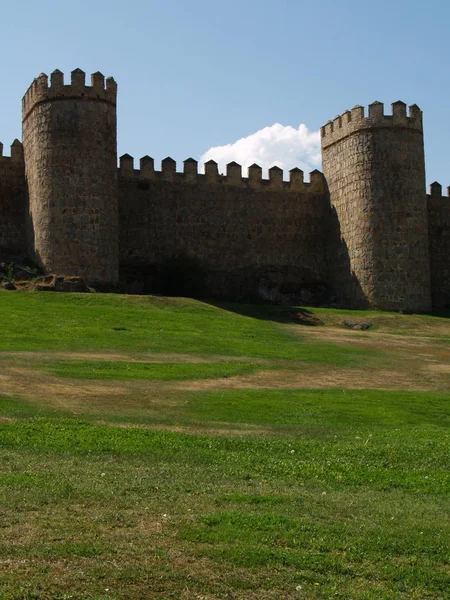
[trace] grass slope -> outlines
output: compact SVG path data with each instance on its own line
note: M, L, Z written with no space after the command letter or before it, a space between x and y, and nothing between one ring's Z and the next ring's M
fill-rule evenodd
M292 333L289 328L273 326L277 319L289 319L292 311L284 311L277 307L252 307L229 303L217 305L181 298L138 297L103 294L76 294L43 292L12 294L0 289L0 321L6 325L2 330L0 350L70 350L74 351L89 350L148 352L195 353L213 355L262 357L301 360L323 360L339 364L346 360L333 344L309 344L305 347L300 336ZM413 316L410 325L404 316L364 311L357 314L365 319L375 317L386 331L394 328L402 333L410 333L409 327L417 329L418 325L429 328L432 335L440 336L432 330L437 321L446 326L446 319L427 316ZM346 356L370 355L367 351L349 347ZM337 321L349 315L355 316L355 311L335 311ZM321 316L331 314L322 309L316 313Z
M293 309L231 305L215 306L183 299L143 298L98 295L0 293L2 386L0 393L0 599L199 599L274 599L284 598L376 600L445 600L450 582L448 567L449 427L449 392L432 390L437 381L443 390L447 379L449 326L446 318L368 313L360 318L374 320L374 330L346 338L337 326L346 311L313 311L326 324L318 330L288 321ZM407 389L346 389L342 387L283 389L279 374L324 376L327 369L366 377L381 367L383 375L399 382L427 380L429 392ZM268 388L251 389L263 368Z
M16 294L8 296L0 291L0 320L9 324L0 343L0 349L9 350L129 350L135 352L174 352L237 356L300 358L299 343L295 337L287 332L274 327L270 321L251 318L204 303L187 299L136 297L102 294L56 294L48 293ZM315 353L313 348L306 351L306 355Z

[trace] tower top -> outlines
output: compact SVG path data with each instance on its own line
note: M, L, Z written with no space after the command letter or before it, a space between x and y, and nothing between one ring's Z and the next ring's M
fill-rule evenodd
M325 148L347 137L357 131L367 129L390 128L399 128L423 132L422 123L422 112L416 104L409 106L408 116L406 109L406 104L401 101L394 102L391 106L391 115L384 114L384 105L380 102L376 101L368 106L368 116L365 116L365 108L357 104L351 111L347 110L341 115L337 115L334 119L329 121L321 129L321 136L322 148Z
M70 84L64 84L64 74L57 69L50 75L50 86L48 77L44 72L35 78L22 99L22 115L24 119L36 104L50 100L61 99L73 99L71 98L97 100L107 102L115 105L117 96L117 84L112 76L105 79L102 73L98 72L91 75L91 85L87 86L85 82L86 73L80 69L76 69L71 72L71 80Z

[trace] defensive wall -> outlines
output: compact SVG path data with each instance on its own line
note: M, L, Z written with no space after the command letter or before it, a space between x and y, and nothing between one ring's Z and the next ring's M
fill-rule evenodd
M433 306L440 307L450 306L450 187L447 187L447 196L442 196L442 186L437 182L430 184L430 193L427 197L430 251L431 281Z
M26 222L27 194L25 182L23 148L19 141L15 140L11 146L10 156L3 156L3 144L0 142L0 250L7 253L21 253L26 252Z
M90 283L119 284L129 292L166 293L315 304L334 302L345 307L424 311L450 305L450 196L442 196L442 188L436 181L426 195L421 109L396 101L387 115L379 101L370 105L367 115L359 105L330 121L321 129L323 172L313 171L306 183L302 170L292 169L286 182L280 168L273 166L265 179L260 166L251 164L244 176L241 165L231 162L222 175L214 161L206 163L202 174L195 159L185 159L181 173L171 158L164 159L158 171L149 155L142 158L137 169L130 154L122 156L118 167L116 141L116 82L96 72L87 86L84 72L76 68L67 84L60 70L35 79L22 100L23 145L16 139L7 158L0 144L0 260L26 255L40 264L45 271L61 275L80 275Z
M360 285L360 298L353 298L360 307L365 305L387 310L428 311L431 307L430 269L427 207L425 191L425 168L423 144L422 113L416 105L410 105L408 115L403 101L392 104L391 114L385 114L383 103L375 102L369 105L367 117L363 107L357 106L337 117L322 128L321 135L323 170L329 189L331 205L335 208L340 225L342 238L347 247L351 271Z
M186 294L193 292L232 298L257 298L275 299L308 291L327 280L327 255L326 248L329 206L323 174L315 170L311 173L309 182L304 181L303 171L296 169L290 170L288 182L283 181L283 171L277 167L270 168L268 179L262 179L262 169L255 164L248 168L248 177L243 177L241 166L233 162L227 165L226 175L219 174L215 161L206 162L204 174L199 174L197 161L190 159L184 161L183 173L176 172L176 164L170 157L162 161L161 171L154 171L153 159L145 157L140 160L140 170L134 169L133 158L126 154L120 158L119 184L120 261L123 272L128 272L128 277L138 279L150 289L156 280L170 291L170 286L185 286ZM178 279L172 283L167 279L171 277Z
M28 189L30 222L28 246L31 257L49 272L80 276L89 280L113 283L118 280L117 168L116 113L117 86L112 78L105 79L99 71L91 76L91 85L87 87L84 71L77 69L72 72L69 85L64 83L64 75L59 70L53 71L49 80L46 74L41 74L31 85L22 100L22 125L26 180Z

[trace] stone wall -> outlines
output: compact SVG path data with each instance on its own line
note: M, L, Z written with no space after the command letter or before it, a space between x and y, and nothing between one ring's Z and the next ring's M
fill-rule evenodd
M338 279L336 285L344 295L344 302L358 308L371 307L386 310L426 311L431 308L428 229L421 111L413 105L407 117L405 103L398 102L392 105L392 115L384 115L382 104L377 102L369 106L369 115L365 118L363 107L356 107L322 128L323 169L329 189L331 202L336 212L342 243L333 277ZM346 270L350 277L341 279Z
M58 71L52 73L50 87L45 73L36 79L23 98L22 108L23 122L23 139L31 221L29 246L35 260L48 272L60 275L77 275L90 282L116 282L118 277L117 173L116 134L116 85L113 79L105 79L101 73L95 73L91 78L91 86L85 86L85 73L77 69L71 73L71 84L64 85L63 74Z
M324 293L320 285L328 279L325 248L328 206L322 174L316 172L311 175L311 183L303 183L303 174L298 169L291 172L291 183L283 182L282 170L272 168L269 180L262 180L260 167L253 166L249 178L242 178L240 166L233 163L228 166L227 176L218 175L215 163L207 164L206 175L198 175L196 161L185 161L185 173L176 173L174 162L166 158L161 172L154 172L151 159L144 157L140 171L134 171L132 157L122 157L119 178L119 213L121 274L130 281L138 281L136 291L145 291L145 281L148 290L219 297L278 300Z
M450 306L450 188L448 188L448 196L442 196L442 189L439 183L435 183L431 185L431 194L427 197L428 201L429 234L430 244L431 284L433 306L439 308Z
M3 157L3 145L0 143L0 261L5 255L22 254L26 252L25 228L26 224L26 191L24 171L23 152L22 145L16 140L11 147L11 157Z
M23 146L16 140L11 148L11 158L3 157L0 143L0 255L26 253L49 273L80 276L90 283L116 283L119 276L130 292L148 292L314 304L336 299L339 306L427 312L432 305L450 305L450 202L436 183L426 198L421 109L396 101L389 116L379 101L370 105L367 117L359 105L329 121L321 130L324 175L314 170L306 184L301 170L291 169L287 183L280 168L272 167L264 180L259 165L251 165L245 178L241 166L232 161L223 176L213 160L205 164L205 174L199 174L196 160L186 159L183 173L178 173L171 157L162 161L161 171L155 171L152 157L144 156L135 170L132 156L123 155L117 172L116 122L116 81L95 72L86 86L85 73L77 68L66 85L61 71L36 78L22 100Z

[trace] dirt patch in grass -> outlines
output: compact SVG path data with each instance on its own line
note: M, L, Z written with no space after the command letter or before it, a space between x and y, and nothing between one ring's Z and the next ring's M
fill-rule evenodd
M131 381L122 382L116 381L102 381L60 378L32 369L13 367L6 367L0 375L0 388L3 394L21 398L40 408L67 410L74 413L104 412L106 405L114 414L129 413L136 409L156 407L163 403L167 407L173 403L165 386L159 382Z
M427 341L394 336L387 340L388 335L373 333L366 335L348 331L336 332L336 330L323 328L307 334L311 339L337 343L348 346L351 340L353 345L385 349L387 358L376 368L363 365L357 367L333 368L319 364L304 364L294 361L283 361L257 360L263 365L271 366L252 374L187 381L107 380L73 379L52 375L42 370L43 364L54 359L80 359L129 361L165 363L170 361L200 363L220 362L220 358L174 354L76 353L26 352L0 353L2 369L0 376L0 388L3 393L30 401L37 407L66 410L76 414L104 412L106 405L111 414L118 415L142 411L146 413L158 411L161 406L178 406L181 392L229 389L265 389L322 388L333 387L353 389L373 389L423 391L448 391L448 375L450 371L450 349Z
M148 363L191 363L195 364L225 362L238 362L242 360L242 357L234 356L207 356L187 354L167 353L129 353L131 354L122 353L54 352L0 352L0 359L6 360L13 359L24 359L36 361L67 360L81 360L106 361ZM264 362L264 359L246 357L246 362Z
M350 343L362 347L376 347L380 349L396 347L397 348L403 348L432 347L439 348L439 339L435 340L431 337L422 334L417 336L409 336L369 330L368 332L354 331L354 330L323 327L305 330L294 326L288 326L291 333L317 341L340 344L346 345ZM450 335L450 327L446 330L442 329L442 335ZM450 350L447 350L448 355L450 356ZM436 333L434 329L432 333Z
M271 427L249 424L241 424L243 425L231 428L229 423L223 423L223 427L211 427L210 422L203 426L195 424L179 425L149 424L120 423L100 420L94 422L99 425L112 426L127 429L147 429L165 431L176 433L184 433L204 435L240 436L265 435L280 435L276 427Z
M450 374L450 364L439 364L433 363L435 364L431 364L427 365L428 370L432 371L439 373Z
M426 378L419 372L415 378L409 373L403 373L399 371L380 370L372 371L356 369L325 370L300 371L280 370L275 371L267 370L245 377L234 377L209 380L182 382L173 386L183 390L196 391L223 389L280 389L341 387L348 389L380 389L391 390L396 389L422 391L429 391L444 388L442 384L431 377Z
M304 328L299 326L283 325L289 331L301 336L304 342L335 344L341 347L344 355L347 348L357 347L384 351L377 364L361 364L356 367L340 368L317 363L305 363L289 360L274 360L244 357L246 362L258 362L264 368L252 374L181 381L71 379L50 374L42 369L54 360L81 360L150 363L218 363L224 361L242 361L243 357L215 356L170 353L98 352L0 352L0 389L2 393L28 401L40 408L67 410L75 414L104 412L107 405L109 414L121 415L157 414L162 407L178 407L183 392L234 389L257 389L332 388L425 391L448 391L448 376L450 372L450 348L429 338L389 334L377 331L359 332L331 327Z
M113 386L108 382L103 383L78 381L74 382L49 376L41 372L31 369L11 367L6 369L0 376L0 384L3 391L10 394L17 394L23 397L44 398L50 396L54 399L61 397L94 397L100 395L114 396L123 394L126 386L122 386L115 381Z

